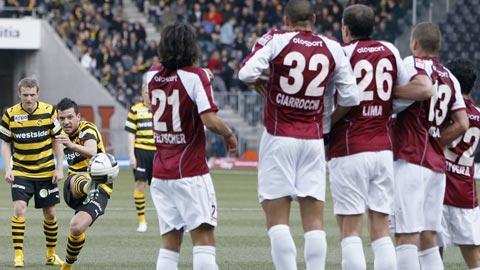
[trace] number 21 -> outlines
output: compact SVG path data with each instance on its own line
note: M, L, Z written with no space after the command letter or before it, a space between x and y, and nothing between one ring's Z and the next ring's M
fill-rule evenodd
M159 105L153 115L154 130L162 132L167 132L168 130L166 122L161 122L160 119L164 113L166 108L167 103L172 106L172 124L174 132L181 132L182 130L181 126L181 122L179 114L179 89L174 89L171 95L167 98L165 91L161 89L153 89L152 92L152 105Z

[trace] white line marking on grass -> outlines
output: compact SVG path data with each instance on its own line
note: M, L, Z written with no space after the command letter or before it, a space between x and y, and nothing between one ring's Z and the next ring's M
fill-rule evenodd
M256 208L221 208L218 210L223 211L259 211L263 210L260 207ZM132 207L133 208L117 207L107 207L106 211L136 211L136 209ZM58 211L74 211L73 209L61 207L56 207L55 210ZM11 211L12 209L13 208L1 207L0 206L0 211ZM151 211L155 211L155 208L152 207L148 208L148 207L144 210Z

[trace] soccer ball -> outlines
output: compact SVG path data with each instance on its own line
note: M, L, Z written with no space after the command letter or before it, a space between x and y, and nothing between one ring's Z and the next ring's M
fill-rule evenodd
M98 153L90 159L89 165L88 167L88 171L93 181L104 183L112 183L114 179L118 176L119 170L119 166L113 155L106 153Z

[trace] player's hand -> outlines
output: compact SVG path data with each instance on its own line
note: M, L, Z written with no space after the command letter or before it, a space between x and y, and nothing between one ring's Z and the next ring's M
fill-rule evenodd
M55 137L55 142L63 144L66 148L70 148L74 145L73 144L68 136L69 135L64 134L60 134Z
M63 170L57 169L54 172L54 174L52 178L52 183L55 184L56 184L63 179Z
M267 83L268 81L263 79L259 79L252 84L251 85L255 91L261 95L262 96L266 96L267 94Z
M129 158L129 162L132 169L135 169L137 166L137 162L135 156L130 156Z
M228 154L235 154L237 151L238 144L237 139L233 132L223 138L224 139L224 143Z
M14 176L12 170L9 170L5 171L5 181L8 183L13 183L14 179Z

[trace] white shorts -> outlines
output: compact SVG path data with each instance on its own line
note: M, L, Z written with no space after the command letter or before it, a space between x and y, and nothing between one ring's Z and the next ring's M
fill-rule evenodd
M453 245L473 245L480 246L480 211L479 207L471 209L459 208L453 206L445 205L443 207L442 229L438 235L438 245L445 247Z
M210 176L208 173L204 175L171 180L162 180L154 177L150 187L152 199L158 214L160 229L160 233L163 235L173 230L180 230L184 229L191 231L204 223L209 224L215 227L217 224L217 206L214 187Z
M365 152L331 159L328 163L329 171L329 176L334 206L334 213L341 215L351 215L362 214L368 209L387 214L392 214L392 207L394 195L394 185L393 156L392 151L387 150L376 152Z
M264 131L261 139L259 153L258 186L258 193L259 201L276 199L288 196L293 198L309 196L321 201L325 201L326 166L323 139L314 139L310 140L276 136L272 136L268 132Z
M440 231L444 197L446 182L446 178L444 173L437 172L427 168L401 160L394 161L395 186L394 207L394 214L391 218L392 225L395 233L417 233L423 231Z

